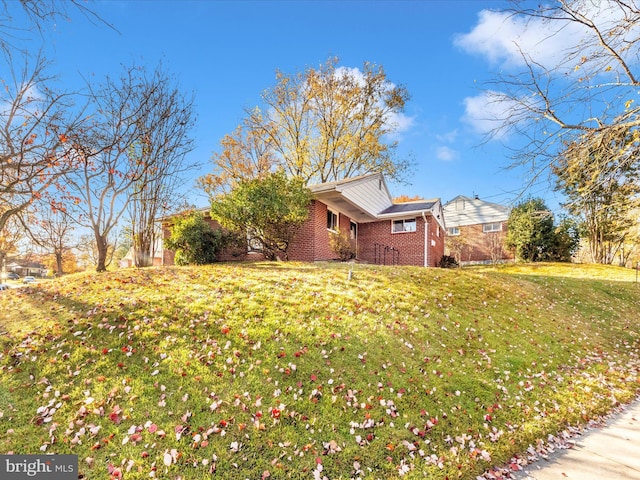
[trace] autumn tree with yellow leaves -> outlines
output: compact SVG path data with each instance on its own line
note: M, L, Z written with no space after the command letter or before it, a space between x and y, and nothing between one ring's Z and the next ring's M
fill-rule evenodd
M409 98L406 88L390 83L382 66L366 62L361 69L352 69L338 66L338 59L333 57L317 68L309 68L296 74L276 73L276 84L262 93L263 106L247 110L241 125L232 133L223 138L220 151L213 155L214 171L200 179L201 186L212 194L232 188L242 180L262 177L280 167L291 177L299 177L306 183L322 183L374 172L381 172L393 179L402 179L411 163L396 156L397 143L391 137L399 128L398 121Z

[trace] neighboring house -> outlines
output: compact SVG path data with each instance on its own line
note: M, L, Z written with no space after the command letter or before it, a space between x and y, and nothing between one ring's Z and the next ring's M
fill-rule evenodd
M339 181L308 186L314 196L309 208L309 217L299 230L288 251L289 260L313 262L334 260L338 257L330 248L330 236L339 231L348 232L356 253L356 260L366 263L410 265L430 267L437 266L444 253L445 227L443 208L439 199L394 204L382 174L371 174ZM223 252L220 260L245 259L250 258L251 253ZM170 235L170 221L163 219L164 238ZM173 252L164 251L165 264L173 264ZM216 229L218 224L208 219Z
M484 263L495 263L513 259L513 255L504 248L504 242L510 209L502 205L485 201L476 197L472 198L460 195L445 204L443 208L447 226L446 253L455 257L463 264Z
M16 259L6 265L6 272L13 272L21 276L28 276L45 277L48 270L46 266L41 263L27 260Z
M159 266L164 264L163 245L163 238L156 238L152 251L152 266ZM126 255L119 261L119 268L127 268L135 266L135 252L133 246L128 251Z

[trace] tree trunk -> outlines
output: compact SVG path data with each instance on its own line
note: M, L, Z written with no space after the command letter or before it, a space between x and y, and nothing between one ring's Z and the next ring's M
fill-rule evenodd
M60 276L64 274L63 269L63 257L62 252L56 252L55 255L57 270L57 275Z
M102 272L106 271L107 260L108 252L108 243L107 238L95 232L96 243L97 249L97 261L96 272Z

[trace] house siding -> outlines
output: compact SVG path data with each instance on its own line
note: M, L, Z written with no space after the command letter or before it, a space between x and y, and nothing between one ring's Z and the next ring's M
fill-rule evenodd
M360 205L362 209L373 215L389 207L391 204L387 189L381 176L374 176L361 181L355 182L349 185L343 189L342 194L353 203Z

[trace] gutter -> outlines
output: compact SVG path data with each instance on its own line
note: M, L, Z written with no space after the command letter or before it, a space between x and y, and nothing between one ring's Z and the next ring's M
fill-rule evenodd
M429 266L428 259L428 251L429 253L428 244L428 235L429 231L428 227L428 223L426 218L425 211L421 212L425 227L424 246L424 267L428 267Z

